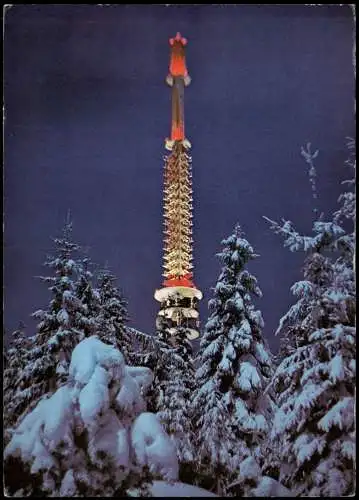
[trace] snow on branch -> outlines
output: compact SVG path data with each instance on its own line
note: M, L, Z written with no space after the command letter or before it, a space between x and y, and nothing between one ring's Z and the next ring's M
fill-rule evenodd
M295 230L291 221L283 219L281 225L265 216L262 217L270 224L270 228L277 234L278 234L284 238L284 247L288 247L292 251L299 251L301 250L305 252L311 251L330 250L337 250L338 244L345 235L344 229L335 222L331 221L327 222L320 220L314 221L313 226L313 230L314 236L305 236L301 235Z
M265 216L262 217L271 224L270 227L275 233L280 235L284 237L284 246L289 247L290 251L295 251L302 250L307 251L313 247L313 238L305 236L301 236L294 228L292 222L288 220L282 219L282 225L272 220Z
M322 419L318 422L318 426L320 429L328 432L331 428L335 426L341 429L346 429L350 430L353 426L354 422L354 398L350 397L345 397L331 408Z

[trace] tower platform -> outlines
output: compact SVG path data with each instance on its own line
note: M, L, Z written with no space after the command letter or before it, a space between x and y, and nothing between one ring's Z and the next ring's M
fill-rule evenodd
M161 303L156 322L156 327L159 329L165 328L171 335L175 335L177 327L185 327L188 331L187 336L189 340L193 340L199 337L199 320L198 303L202 298L202 292L195 288L179 286L173 287L164 287L155 291L154 298Z

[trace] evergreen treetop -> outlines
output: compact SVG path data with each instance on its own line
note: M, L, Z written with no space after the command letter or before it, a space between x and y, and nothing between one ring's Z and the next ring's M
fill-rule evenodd
M271 402L264 392L271 370L272 359L262 336L263 321L261 313L253 306L252 297L261 297L261 292L256 279L245 267L249 261L257 257L252 247L244 237L240 227L237 223L232 234L222 241L223 249L218 255L223 266L209 303L210 313L200 345L196 377L198 386L193 398L197 436L196 446L200 463L210 467L213 473L219 475L218 492L223 492L223 487L236 472L242 460L253 454L260 461L260 444L268 429L267 421L271 413Z
M341 223L340 217L335 213L331 221L323 222L322 217L314 221L313 236L301 236L288 221L278 224L270 221L275 232L284 236L284 245L293 250L304 250L307 254L303 270L304 280L295 283L291 289L298 299L281 320L277 332L282 334L286 344L282 352L282 358L270 386L276 396L278 407L274 420L269 447L273 451L267 456L266 470L271 469L273 458L277 460L279 479L286 486L291 487L297 496L341 496L354 494L354 463L355 457L354 432L355 356L355 288L352 257L353 247L352 235L347 233Z
M45 266L53 270L53 275L39 277L47 285L52 295L48 308L38 310L31 315L38 320L37 332L26 344L26 353L23 358L25 362L16 379L9 394L11 401L12 425L17 422L34 407L41 397L56 390L67 378L69 362L73 348L85 335L82 325L86 309L76 294L75 281L77 277L78 267L76 257L79 247L72 239L72 222L68 219L65 224L61 237L54 239L55 250L53 255L46 258Z
M128 320L127 303L121 291L116 284L116 277L107 267L99 272L97 282L97 291L100 307L98 318L98 334L100 339L105 342L110 344L119 349L123 352L126 362L133 364L132 354L133 348L131 335L126 327Z

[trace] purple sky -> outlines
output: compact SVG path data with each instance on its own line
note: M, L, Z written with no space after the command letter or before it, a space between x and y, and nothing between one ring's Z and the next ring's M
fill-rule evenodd
M35 323L28 316L36 309L47 306L50 296L47 287L32 277L45 273L42 263L52 247L50 237L59 235L68 207L73 213L75 241L90 248L90 257L100 265L108 261L126 295L133 327L152 333L158 306L152 295L162 280L162 184L164 140L170 133L170 89L165 84L169 59L168 38L180 31L188 40L187 63L192 82L185 92L186 133L193 146L195 284L205 293L201 306L202 325L207 318L207 303L221 268L215 254L220 248L220 240L229 234L238 220L260 257L248 267L257 277L264 296L258 303L266 322L264 333L274 351L279 343L273 335L279 320L293 300L288 289L300 276L303 255L291 254L263 220L262 215L278 220L282 216L293 221L300 231L310 231L313 203L306 165L300 155L300 146L309 140L320 153L317 160L319 209L327 213L335 209L341 181L346 178L346 136L354 136L353 18L349 6L279 6L217 5L177 6L143 5L26 5L11 7L5 14L5 172L4 177L5 245L4 260L5 328L12 331L22 319L34 334Z

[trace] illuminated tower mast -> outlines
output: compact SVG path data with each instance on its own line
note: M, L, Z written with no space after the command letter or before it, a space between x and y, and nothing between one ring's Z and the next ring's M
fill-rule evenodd
M170 61L169 72L166 81L172 89L172 114L171 137L166 139L165 146L170 153L165 159L164 174L164 275L163 288L156 290L154 298L160 302L160 310L157 317L156 324L158 329L164 328L174 336L178 327L183 326L188 329L188 338L192 340L199 336L199 324L198 301L202 298L202 294L195 286L193 282L192 263L192 184L191 159L189 155L190 143L185 137L184 118L184 88L190 84L190 78L186 67L185 54L185 47L187 40L177 33L176 37L169 40L170 46Z

